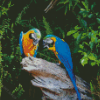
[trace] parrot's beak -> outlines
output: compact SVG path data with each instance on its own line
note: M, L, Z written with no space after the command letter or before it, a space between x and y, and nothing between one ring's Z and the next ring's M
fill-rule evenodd
M47 48L45 47L49 48L49 44L45 41L47 40L43 40L43 48Z
M49 46L53 43L53 39L52 41L49 37L48 39L43 40L43 45L44 49L45 47L49 48Z
M34 40L33 43L35 45L37 45L39 42L39 40Z

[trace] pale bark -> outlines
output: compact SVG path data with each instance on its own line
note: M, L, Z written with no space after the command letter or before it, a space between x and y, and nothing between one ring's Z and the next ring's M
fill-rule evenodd
M42 100L77 100L77 96L76 91L75 91L72 83L64 68L61 68L61 66L58 66L54 63L49 62L40 58L35 58L31 57L31 61L27 56L25 59L24 57L21 63L23 67L23 71L24 70L30 73L30 75L34 78L30 80L33 86L38 87L40 88L43 94ZM90 91L90 87L88 83L82 79L80 77L76 76L76 83L79 90L80 91L82 100L92 100L92 97L89 96L89 94L91 95Z

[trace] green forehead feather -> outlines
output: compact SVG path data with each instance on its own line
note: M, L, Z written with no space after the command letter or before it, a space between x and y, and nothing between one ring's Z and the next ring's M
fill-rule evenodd
M38 39L42 38L41 37L41 34L39 30L36 28L32 28L34 29L30 29L30 31L33 30L36 34Z
M51 38L52 37L56 37L53 35L48 35L43 38L44 39Z
M41 37L41 34L40 33L36 33L38 39L42 38Z
M47 39L49 37L45 37L42 39Z

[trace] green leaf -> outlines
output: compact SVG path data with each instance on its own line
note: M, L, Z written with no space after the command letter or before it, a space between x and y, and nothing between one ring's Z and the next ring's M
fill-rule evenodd
M80 50L78 52L80 53L84 51Z
M84 67L84 65L88 64L88 58L84 57L81 59L81 63Z
M91 38L91 34L93 33L89 32L88 34L89 40Z
M88 17L88 18L92 18L93 16L93 14L89 14Z
M86 0L84 1L86 2L82 1L82 3L87 11L88 11L88 1Z
M91 62L91 66L97 65L96 64L96 62Z
M61 1L56 5L58 6L60 4L64 4L70 1L65 0L67 1L63 0L59 0Z
M65 11L65 15L66 15L68 7L67 8L67 4L66 3Z
M11 4L11 0L8 4L8 8L9 8Z
M91 42L93 42L97 43L98 39L96 36L96 30L95 32L94 30L95 33L92 33L91 36Z
M81 37L81 39L85 38L87 35L87 33L83 33Z
M93 82L90 82L91 92L95 91L94 90L92 83Z
M88 46L90 45L86 42L82 42L85 44Z
M24 91L22 87L21 90L20 89L17 95L18 98L20 98Z
M81 40L81 33L80 33L77 38L77 41L75 42L79 43Z
M37 3L36 0L34 0L35 4Z
M85 12L82 14L84 19L86 17L89 15L87 14L89 13Z
M12 91L12 95L13 94L21 89L19 88L22 88L22 85L20 83L19 86L15 88L16 89Z
M98 12L94 14L96 14L96 16L100 13Z
M82 28L83 27L78 27L78 25L77 25L73 28L76 30L78 30Z
M100 18L96 18L98 24L100 24Z
M68 32L67 31L67 36L69 36L77 31L78 30L72 30Z
M82 12L86 10L83 8L80 9Z
M45 17L43 15L43 21L44 27L46 30L46 34L53 34L53 32L48 22L47 22Z
M80 0L76 0L75 3L74 8L78 3L79 1L80 3Z
M4 31L0 30L0 34L2 37L3 33L3 32Z
M8 72L9 71L4 71L4 78L7 76Z
M98 26L98 29L100 29L100 26Z
M14 57L14 55L11 54L10 57L12 60Z
M96 38L97 37L93 37L92 35L91 40L93 42L94 42Z
M86 57L87 59L88 55L86 52L85 52L83 52L85 58Z
M58 11L64 7L66 6L64 5L60 7L55 11Z
M73 36L75 39L79 36L79 32L75 33L74 32Z
M81 10L81 7L78 3L77 5Z
M91 81L90 84L90 89L92 94L93 100L96 100L93 92L95 91L93 85Z
M15 4L11 5L11 0L8 4L8 8L11 8L9 7L14 6L14 5Z
M99 44L100 43L100 39L98 39Z
M95 1L91 6L91 10L93 10L93 9L96 4Z
M58 27L55 29L59 29L61 34L62 34L64 40L65 36L65 33L63 29L60 28L62 27Z
M82 19L81 22L84 27L87 27L87 22L86 21Z
M90 41L89 43L91 50L93 50L94 44L94 43Z
M91 53L88 55L88 57L90 60L94 60L94 62L97 58L95 54Z
M69 0L67 0L63 3L65 4L69 2Z
M69 11L70 9L71 5L72 7L72 2L73 1L69 0Z
M79 48L83 49L85 47L81 44L80 43Z

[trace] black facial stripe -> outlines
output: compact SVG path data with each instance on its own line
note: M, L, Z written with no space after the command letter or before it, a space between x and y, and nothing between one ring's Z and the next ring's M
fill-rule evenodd
M30 39L34 39L32 37L32 34L34 34L34 33L30 33L29 36Z
M54 40L51 44L53 45L54 44Z

